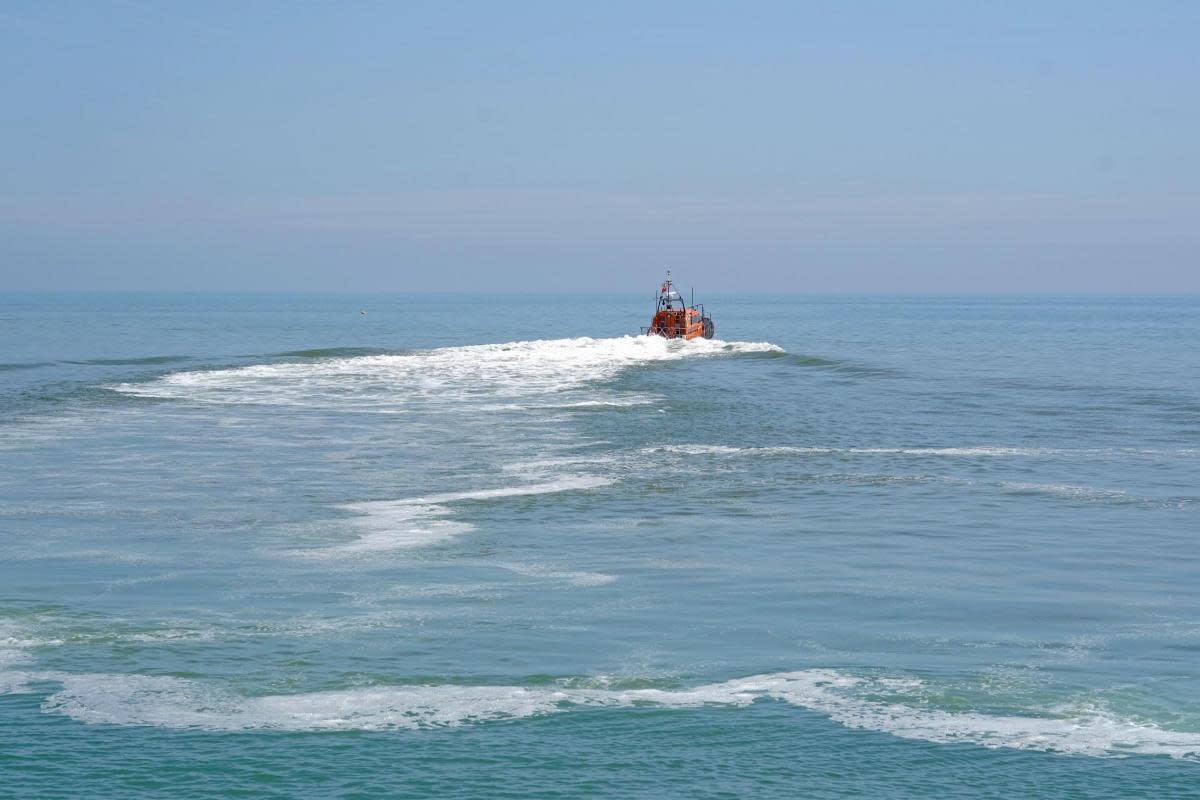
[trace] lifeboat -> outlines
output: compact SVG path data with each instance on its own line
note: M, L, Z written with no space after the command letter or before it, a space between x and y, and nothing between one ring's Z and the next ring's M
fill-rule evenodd
M671 339L679 338L687 340L702 337L706 339L713 338L715 331L713 320L705 311L703 305L686 304L674 287L668 270L666 279L661 285L656 301L656 310L649 326L641 330L642 334L660 336Z

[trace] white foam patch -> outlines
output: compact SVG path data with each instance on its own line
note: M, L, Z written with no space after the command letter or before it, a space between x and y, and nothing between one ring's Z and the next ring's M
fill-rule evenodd
M401 355L385 355L256 365L232 369L176 372L146 383L122 383L109 388L129 395L200 402L306 406L329 406L394 412L412 404L474 399L491 403L565 391L611 377L627 367L648 363L756 352L782 351L774 344L698 339L687 341L648 336L627 336L607 339L584 338L529 341L444 348ZM626 401L604 399L618 404Z
M362 503L342 507L358 513L351 521L359 536L351 542L325 547L294 551L297 555L312 558L365 555L387 551L427 547L443 543L457 536L474 530L474 526L468 523L438 518L451 512L441 506L414 505L399 501L382 501L374 503Z
M419 548L443 543L457 536L475 529L470 523L445 519L452 511L446 504L468 501L539 495L600 488L615 483L613 479L582 475L569 475L549 482L441 494L393 500L371 501L341 505L342 509L353 513L352 523L360 534L354 541L336 545L292 551L296 555L309 558L325 558L375 554L386 551Z
M63 688L45 700L46 709L86 723L228 730L367 730L456 726L466 723L519 718L554 712L562 698L551 691L499 686L432 686L384 687L261 697L243 697L191 681L167 677L104 675L83 675L63 678Z
M445 727L558 713L580 706L622 707L652 705L682 708L710 705L749 705L758 695L723 683L686 690L547 687L434 685L378 687L248 698L195 681L169 677L126 675L57 675L50 677L63 685L45 700L43 709L91 724L140 725L225 731L262 729L299 731Z
M1140 754L1190 758L1200 757L1200 733L1168 730L1154 725L1117 717L1097 708L1058 709L1044 715L996 715L973 712L952 712L870 698L874 695L891 694L896 688L878 679L871 680L846 676L829 670L813 670L762 676L739 682L746 688L756 683L765 694L824 714L846 727L884 732L898 737L942 743L966 743L991 748L1006 748L1101 756ZM900 688L911 689L909 681Z
M887 700L886 696L910 692L920 683L911 679L861 678L826 669L760 675L685 689L611 688L611 682L566 682L558 686L469 686L455 685L385 686L285 695L247 697L195 681L153 676L48 674L41 679L59 681L63 687L44 700L43 709L89 723L230 731L256 729L302 731L448 727L559 713L582 707L622 708L648 706L683 709L710 706L742 707L770 698L817 712L846 727L883 732L906 739L1098 756L1157 755L1194 759L1200 756L1200 733L1169 730L1088 707L1034 715L1005 715L944 711Z
M556 582L564 582L573 586L582 587L591 587L611 584L617 580L616 576L606 573L572 570L564 570L549 566L538 564L494 563L490 566L495 566L520 575Z
M630 398L597 400L588 400L544 406L544 408L557 409L588 409L623 408L650 405L660 402L661 398L635 397Z

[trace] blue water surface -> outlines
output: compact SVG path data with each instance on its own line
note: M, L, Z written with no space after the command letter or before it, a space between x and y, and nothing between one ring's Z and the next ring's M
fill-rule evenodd
M652 312L648 296L12 294L0 296L0 797L848 797L1200 797L1200 298L1134 296L701 296L717 322L717 340L684 343L632 336Z

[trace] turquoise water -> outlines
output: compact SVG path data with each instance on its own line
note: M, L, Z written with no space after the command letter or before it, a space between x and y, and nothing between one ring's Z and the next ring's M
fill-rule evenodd
M648 297L29 295L0 295L0 795L15 797L255 796L968 797L1200 797L1200 297L706 297L719 339L686 343L630 337L651 311Z

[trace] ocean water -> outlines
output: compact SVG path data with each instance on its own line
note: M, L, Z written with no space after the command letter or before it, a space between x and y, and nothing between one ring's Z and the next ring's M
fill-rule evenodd
M650 314L650 296L563 297L0 294L0 796L7 797L971 797L1200 797L1200 297L706 297L719 339L686 343L631 337Z

